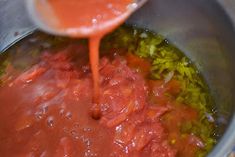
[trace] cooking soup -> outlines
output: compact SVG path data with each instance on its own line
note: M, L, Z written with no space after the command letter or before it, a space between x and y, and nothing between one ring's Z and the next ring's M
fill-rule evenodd
M89 62L87 41L50 36L36 31L10 48L1 57L0 82L0 156L17 157L61 157L172 157L204 157L216 142L215 137L215 127L213 109L213 101L206 84L198 71L190 60L179 50L162 37L149 31L127 26L123 26L107 36L102 40L100 51L99 74L99 100L100 114L98 118L91 113L97 104L92 101L93 95L93 85L91 69Z

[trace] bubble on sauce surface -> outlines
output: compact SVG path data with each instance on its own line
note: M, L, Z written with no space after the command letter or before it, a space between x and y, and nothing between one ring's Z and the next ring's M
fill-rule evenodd
M96 152L95 154L91 149L87 149L84 154L84 157L97 157L98 156Z
M71 130L70 133L73 138L77 140L78 138L79 140L79 134L77 130Z
M60 116L63 116L65 112L65 109L63 108L62 107L59 111Z
M81 138L82 142L86 145L86 149L84 153L84 156L87 157L96 157L97 155L97 153L91 148L92 144L92 141L88 138L84 137L86 136L81 136Z
M85 135L81 135L83 136L80 136L80 139L84 144L90 139L85 136Z
M54 119L54 117L50 116L47 118L47 126L49 127L53 127L55 122Z
M92 143L90 139L85 137L86 138L82 138L83 143L88 147L90 147Z
M72 118L72 113L71 112L67 112L65 116L68 120L71 120Z
M37 120L39 120L43 119L43 118L46 114L48 112L48 108L50 108L46 105L42 105L39 109L39 110L34 113L36 114L34 114Z
M83 128L84 133L85 132L89 132L93 130L92 129L87 127Z

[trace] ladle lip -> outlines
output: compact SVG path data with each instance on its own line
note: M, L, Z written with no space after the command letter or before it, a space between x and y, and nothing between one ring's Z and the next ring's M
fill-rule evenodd
M25 3L26 9L28 13L30 19L34 24L36 26L40 29L50 34L58 35L63 36L67 36L67 34L64 34L66 33L59 31L54 30L56 29L52 29L47 25L43 22L42 21L41 17L40 16L36 10L37 10L36 7L36 3L35 5L36 0L25 0Z
M95 35L96 34L98 34L103 31L101 30L107 29L107 32L108 33L112 31L106 28L111 28L109 27L117 25L120 23L124 21L134 12L138 9L145 3L148 1L146 0L136 0L128 6L128 10L120 16L110 21L103 23L105 24L101 27L97 27L96 25L96 30L94 30L94 27L89 27L73 28L63 29L59 28L55 28L56 23L58 23L55 16L51 22L51 18L49 23L45 22L47 17L44 17L44 15L41 15L36 7L36 1L41 1L46 4L46 0L25 0L25 3L26 9L32 22L40 29L50 34L59 35L59 36L82 37L87 37ZM52 12L51 13L50 8L45 8L52 17L54 16Z

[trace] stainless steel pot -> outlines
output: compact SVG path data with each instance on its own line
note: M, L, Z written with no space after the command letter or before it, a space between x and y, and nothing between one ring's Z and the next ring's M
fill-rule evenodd
M149 2L129 19L126 23L137 25L141 27L146 28L159 33L163 35L176 45L179 48L193 61L203 74L210 87L216 102L217 112L217 122L219 129L220 138L218 143L208 157L222 157L228 154L235 145L235 75L235 64L234 60L235 56L235 34L234 30L235 18L235 0L153 0L149 0ZM0 52L6 49L17 41L26 36L36 28L29 20L25 10L23 0L0 0Z

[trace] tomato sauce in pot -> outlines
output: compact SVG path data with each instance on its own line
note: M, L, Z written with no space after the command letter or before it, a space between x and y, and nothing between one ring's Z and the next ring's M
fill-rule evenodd
M186 119L191 120L197 119L198 115L197 111L189 107L179 104L172 99L165 96L165 92L176 94L180 91L180 83L176 80L172 80L168 82L147 79L147 74L150 69L150 62L132 54L119 55L115 53L111 56L102 57L100 61L99 71L100 75L100 104L102 117L99 121L92 118L91 111L93 106L92 97L92 76L89 64L83 56L88 50L83 46L71 45L56 53L52 53L48 51L43 52L41 56L41 61L29 69L22 73L18 73L10 68L9 72L14 72L15 76L8 77L4 76L6 81L0 89L0 118L2 122L0 129L0 156L20 156L24 157L39 156L43 157L50 156L60 157L64 156L71 157L91 157L95 156L99 157L176 157L180 152L182 157L191 156L203 144L199 137L192 135L184 138L176 147L171 144L170 139L174 137L176 139L181 137L177 125ZM177 119L172 125L172 118Z

